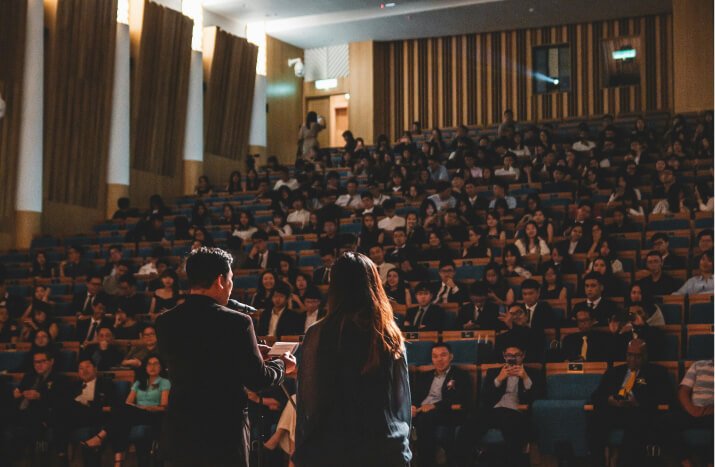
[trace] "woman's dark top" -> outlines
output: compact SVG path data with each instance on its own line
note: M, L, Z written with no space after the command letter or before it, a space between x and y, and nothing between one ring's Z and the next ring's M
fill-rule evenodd
M49 278L52 277L53 269L54 266L48 262L43 266L38 263L34 263L32 269L32 276L35 277Z
M397 360L384 354L380 367L365 374L360 373L367 356L370 336L352 323L346 323L342 329L335 318L328 317L309 328L302 345L302 355L298 375L296 440L293 460L298 467L322 467L407 466L412 456L409 445L409 437L411 422L411 400L407 362L404 356Z
M250 305L257 309L264 309L272 307L272 292L267 295L264 293L260 293L256 292L251 299Z
M128 340L139 339L140 335L140 326L138 322L136 322L132 325L128 326L122 326L113 328L113 334L116 339L124 340Z
M473 245L468 247L465 258L489 258L488 251L488 247L485 245Z
M17 335L17 330L12 328L14 327L7 321L0 329L0 343L7 343L11 342L11 339Z
M487 288L487 290L493 292L500 300L505 301L508 292L511 288L507 282L505 281L492 285L484 281L484 284Z
M383 233L382 229L374 228L376 229L370 230L363 229L359 236L360 242L360 251L365 253L367 253L371 247L379 243L379 236Z
M155 309L155 313L160 313L171 308L175 307L178 303L179 298L179 294L175 292L171 298L166 299L159 296L155 293L154 297L156 301L154 311Z
M402 284L398 284L395 289L388 288L390 287L385 284L385 291L387 295L397 303L401 305L406 305L406 293L407 288L405 284Z
M549 290L546 286L542 286L540 293L540 299L542 300L559 299L561 291L563 288L563 286L557 287L553 290Z
M433 261L452 260L456 258L457 256L454 251L444 246L438 248L429 248L422 251L420 255L420 261Z

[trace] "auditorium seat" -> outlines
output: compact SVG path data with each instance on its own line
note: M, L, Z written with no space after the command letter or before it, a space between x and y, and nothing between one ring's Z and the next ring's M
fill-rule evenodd
M0 372L6 371L9 372L21 372L24 370L23 365L27 357L28 359L29 352L23 351L2 351L0 354Z

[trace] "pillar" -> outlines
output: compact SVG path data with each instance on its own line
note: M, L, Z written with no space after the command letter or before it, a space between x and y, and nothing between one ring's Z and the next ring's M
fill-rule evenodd
M130 42L129 25L118 22L116 33L115 61L109 151L109 155L107 167L107 194L106 217L110 219L117 208L117 202L120 198L129 196L130 173Z
M25 49L21 123L18 168L18 178L15 209L16 217L15 244L17 248L29 248L33 237L41 233L41 219L43 199L43 103L44 91L43 87L44 65L44 0L28 0Z
M184 150L184 177L183 190L185 194L192 194L199 177L203 171L204 150L203 129L203 60L201 51L192 50L188 95L187 116Z

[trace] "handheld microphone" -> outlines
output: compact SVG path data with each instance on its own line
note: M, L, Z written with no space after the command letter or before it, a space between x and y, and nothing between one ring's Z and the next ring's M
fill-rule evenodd
M251 306L237 301L233 299L228 299L227 307L236 311L240 311L249 314L257 313L257 309Z

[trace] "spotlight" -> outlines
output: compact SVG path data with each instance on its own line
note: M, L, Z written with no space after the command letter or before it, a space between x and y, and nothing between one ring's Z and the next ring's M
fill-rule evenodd
M557 78L552 79L553 85L558 86L559 84L559 79Z

